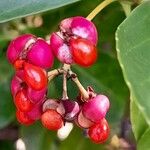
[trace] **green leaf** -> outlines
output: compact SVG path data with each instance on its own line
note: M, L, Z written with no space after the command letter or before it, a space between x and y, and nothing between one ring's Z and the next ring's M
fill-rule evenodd
M132 127L136 140L138 141L149 126L148 125L145 120L142 113L141 112L138 107L136 103L135 102L134 98L132 96L130 105L131 115L131 119Z
M6 0L4 1L0 1L0 12L1 10L0 17L0 23L4 22L17 18L23 17L25 16L34 14L50 10L56 8L61 7L65 5L73 3L79 0L31 0L18 0L14 1Z
M139 141L137 145L137 149L140 150L149 150L150 148L150 126L143 135Z
M119 62L124 74L125 80L130 90L131 96L131 119L133 131L137 141L138 141L138 145L137 146L138 150L145 149L143 150L148 150L150 145L150 132L149 128L150 122L150 91L149 93L150 85L150 72L149 68L150 62L149 63L150 55L150 51L147 50L150 49L149 37L150 33L149 23L150 25L150 1L147 1L135 9L131 14L118 28L116 34L117 50Z
M12 71L13 72L8 63L6 59L3 58L5 57L0 57L1 62L0 65L0 128L2 128L6 126L11 122L13 121L15 114L15 108L13 102L13 101L10 90L10 79L12 75Z
M118 58L127 84L130 90L131 94L132 95L133 95L135 100L138 107L145 119L148 124L150 125L150 90L149 92L150 86L150 68L149 70L150 62L150 31L150 1L146 1L148 2L144 2L134 10L133 11L129 17L119 26L116 33L116 37Z

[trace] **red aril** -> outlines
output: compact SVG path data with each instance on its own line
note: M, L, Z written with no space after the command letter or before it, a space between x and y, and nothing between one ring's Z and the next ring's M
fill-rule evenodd
M95 124L91 127L89 128L88 133L89 136L91 140L95 143L104 143L108 138L110 131L108 124L106 120L107 119L102 119L100 122L100 123Z
M75 62L76 63L84 67L88 67L94 64L97 58L97 52L96 48L90 41L86 39L79 38L77 39L71 39L70 42L70 47L72 54L73 59Z
M23 65L25 61L26 60L20 59L19 59L15 61L13 65L14 65L14 67L16 70L23 69Z
M30 125L34 123L34 120L32 120L27 116L25 112L21 112L20 110L17 110L16 115L16 117L19 123L29 126L27 125Z
M23 89L21 90L16 94L15 99L15 104L18 109L23 112L27 112L31 110L33 106L33 105L29 99L28 98L26 94L26 91Z
M34 89L35 90L40 90L44 89L47 85L47 76L45 70L41 68L28 63L24 63L24 79L28 86Z
M42 123L44 127L50 130L57 130L61 128L63 124L63 121L61 116L57 111L50 109L48 110L42 114L41 119Z

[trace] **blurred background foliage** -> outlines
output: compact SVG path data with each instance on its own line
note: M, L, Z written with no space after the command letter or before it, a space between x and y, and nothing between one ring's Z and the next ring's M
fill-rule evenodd
M93 144L89 139L83 136L83 132L80 128L75 127L67 139L61 142L57 137L55 133L48 131L42 127L40 122L38 122L34 125L27 127L17 124L15 117L15 107L13 103L13 99L10 92L10 82L14 72L11 65L6 61L6 51L10 40L21 34L27 33L31 33L44 38L49 39L50 34L54 31L57 31L59 22L65 18L73 16L82 16L86 17L100 2L100 0L82 0L82 1L39 14L15 20L0 24L0 150L11 150L15 149L15 143L18 138L22 138L26 145L26 150L87 150L91 149L96 150L107 150L120 149L119 147L125 147L129 149L134 149L134 139L132 134L129 116L129 92L124 80L116 55L115 44L115 32L119 24L125 19L125 15L121 5L117 2L115 2L106 8L99 14L93 20L97 28L99 35L98 50L99 56L95 65L89 68L82 68L76 65L73 66L73 70L79 75L79 78L85 87L91 85L97 92L107 94L111 102L110 112L106 115L111 128L111 135L107 143L100 145ZM60 78L58 78L49 85L49 96L60 98L61 96L61 90L62 84ZM74 100L78 90L69 82L68 88L69 92L69 96ZM57 67L59 64L56 59L54 67ZM73 88L75 92L72 92Z

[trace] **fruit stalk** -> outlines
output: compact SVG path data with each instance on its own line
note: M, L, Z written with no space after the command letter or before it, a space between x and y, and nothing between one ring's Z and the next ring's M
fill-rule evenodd
M86 18L86 19L90 21L102 10L108 5L113 2L117 0L105 0L97 6Z
M48 78L49 82L58 75L63 73L63 70L60 68L56 69L53 70L48 72Z
M55 77L58 75L63 74L63 90L62 99L68 99L67 90L67 76L68 74L70 78L71 76L72 81L76 84L78 88L81 93L83 100L86 101L89 99L89 95L85 88L83 86L80 82L76 74L73 72L72 71L70 67L70 65L66 64L64 64L62 68L55 69L51 71L48 72L48 76L49 82Z
M89 94L88 93L80 82L76 74L74 73L70 70L69 69L68 73L72 80L77 86L79 90L81 93L83 100L83 101L87 101L89 98Z
M64 71L63 76L63 89L62 100L64 100L68 99L67 88L67 73L68 72ZM64 64L64 66L65 66L65 65Z

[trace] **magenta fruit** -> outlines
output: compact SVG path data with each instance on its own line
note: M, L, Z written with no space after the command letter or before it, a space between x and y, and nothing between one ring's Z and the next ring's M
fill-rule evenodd
M83 38L84 38L90 41L95 45L97 44L98 36L96 28L94 24L90 21L83 17L79 16L75 17L69 18L63 20L60 24L60 29L68 34Z
M59 61L67 64L71 64L73 63L72 54L69 47L60 36L61 36L58 31L57 33L53 33L51 36L50 41L52 49L55 55Z
M24 49L27 42L32 39L36 39L35 38L32 34L26 34L22 35L18 37L12 41L11 42L8 47L7 52L7 57L10 63L12 64L18 59L20 54Z
M30 87L28 87L27 90L27 95L29 99L30 99L33 104L34 102L34 104L39 102L43 100L42 99L46 96L47 88L43 88L42 90L38 90L38 91L33 89Z
M45 68L51 68L53 64L54 58L50 45L46 43L43 39L37 39L35 43L31 46L29 52L27 54L27 58L29 62L40 67Z
M67 33L65 32L70 33L71 31L71 24L74 17L70 17L72 18L68 18L64 19L61 21L59 26L61 31L64 33Z
M22 86L21 87L22 80L18 77L16 76L18 75L15 75L12 80L11 83L11 92L13 96L15 96L19 90L20 90Z
M39 103L35 104L34 105L31 111L27 112L27 116L32 120L37 120L41 118L42 112L42 106L45 100L46 99L42 99Z
M11 84L11 92L14 97L20 89L22 89L25 85L24 80L23 82L24 72L23 70L18 70L20 71L17 71L15 75L12 79Z
M21 35L21 36L13 40L10 44L7 51L7 57L10 63L13 64L14 64L16 60L21 59L27 60L28 61L33 64L46 69L52 67L54 59L54 58L50 45L43 40L43 39L35 37L34 35L28 34L24 34L26 35Z
M91 99L83 105L82 111L84 116L90 120L94 122L98 122L103 118L104 118L109 108L110 102L109 104L109 99L104 95L97 95L97 96Z

